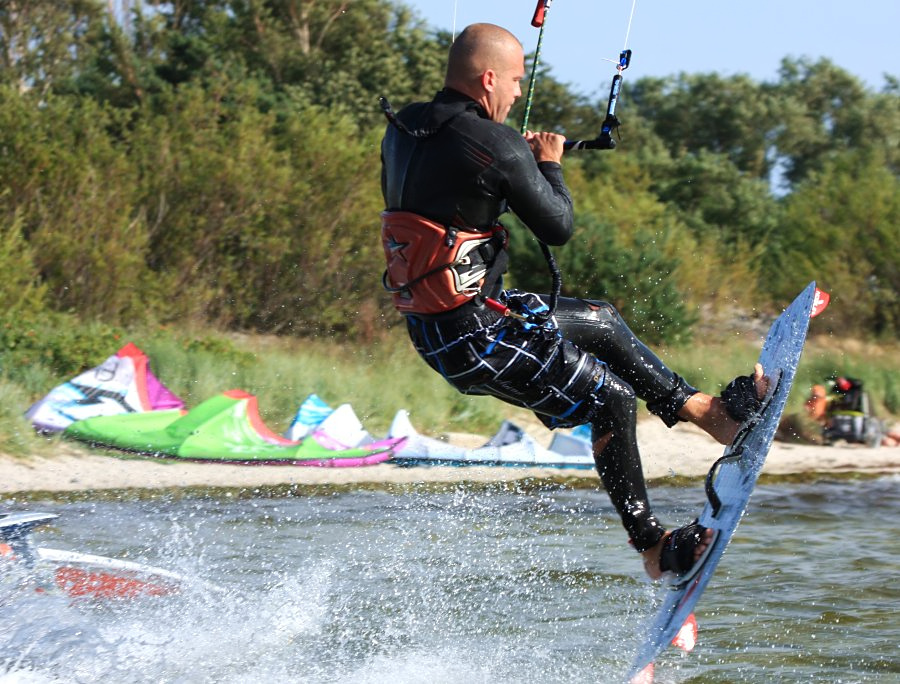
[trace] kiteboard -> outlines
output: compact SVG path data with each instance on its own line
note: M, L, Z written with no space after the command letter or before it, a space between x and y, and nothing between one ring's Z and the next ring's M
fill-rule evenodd
M699 518L699 524L714 531L714 539L705 556L687 577L673 579L667 582L662 601L657 613L644 631L645 639L637 651L628 678L634 682L648 681L645 674L652 671L653 661L671 643L690 616L713 574L744 512L772 443L791 388L806 337L810 318L821 312L827 304L829 297L812 282L775 321L768 332L759 360L770 380L768 396L763 400L763 409L743 425L735 439L709 472L706 482L707 502Z

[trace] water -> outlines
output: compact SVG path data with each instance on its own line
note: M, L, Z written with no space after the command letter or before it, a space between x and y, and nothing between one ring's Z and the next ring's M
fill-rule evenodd
M0 595L0 679L1 683L98 682L290 682L379 683L620 682L658 594L641 576L637 555L631 551L603 492L565 489L523 490L496 488L427 492L332 491L324 494L246 499L227 495L65 503L19 501L5 508L52 511L62 516L56 526L37 535L41 545L148 562L198 578L181 596L106 603L44 595ZM699 646L689 655L670 648L657 663L657 682L900 682L900 594L896 583L900 566L900 477L876 479L759 486L749 511L698 608ZM700 486L654 489L651 496L664 520L684 522L702 505Z

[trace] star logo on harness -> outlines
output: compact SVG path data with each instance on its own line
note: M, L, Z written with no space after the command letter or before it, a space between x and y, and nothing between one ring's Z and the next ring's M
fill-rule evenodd
M409 246L410 242L399 242L394 239L393 236L389 236L387 245L391 258L398 256L406 260L405 255L401 254L405 248Z

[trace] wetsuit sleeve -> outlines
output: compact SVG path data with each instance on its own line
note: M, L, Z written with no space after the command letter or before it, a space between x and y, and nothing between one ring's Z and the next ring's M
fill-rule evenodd
M387 202L386 179L386 172L384 156L383 150L380 155L381 163L381 186L382 196L386 206Z
M573 234L574 216L572 199L563 178L561 166L554 162L536 163L527 142L515 133L517 139L507 148L513 153L504 160L503 166L505 170L503 192L511 208L535 235L539 239L549 245L561 245L567 242Z

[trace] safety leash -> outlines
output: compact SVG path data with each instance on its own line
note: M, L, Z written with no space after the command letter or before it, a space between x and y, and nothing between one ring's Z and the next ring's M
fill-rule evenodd
M563 148L567 150L598 149L612 149L616 148L616 142L612 137L612 131L618 132L620 122L616 115L616 109L623 79L622 73L631 63L632 51L627 47L636 7L637 0L632 0L632 4L622 50L616 65L616 73L613 78L610 90L605 118L602 124L600 133L596 138L589 140L566 141Z
M597 138L590 140L566 141L564 145L564 150L601 149L612 149L616 148L616 142L612 137L612 130L618 131L620 123L616 115L616 108L623 78L622 73L630 64L632 52L630 49L624 49L620 54L616 73L613 78L607 107L606 116L601 126L601 131Z

